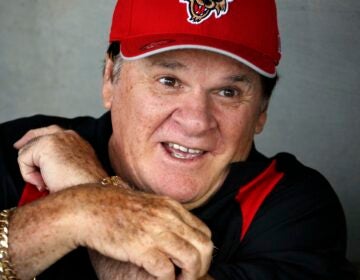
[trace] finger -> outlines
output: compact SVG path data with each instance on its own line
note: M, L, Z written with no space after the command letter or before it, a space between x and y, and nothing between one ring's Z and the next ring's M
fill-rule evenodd
M45 184L40 172L39 165L39 159L36 153L32 149L30 152L30 146L36 146L36 142L40 140L39 137L30 139L19 151L18 156L18 161L20 172L24 180L25 181L34 185L40 190L42 190L45 188Z
M165 253L172 261L175 265L181 269L181 274L180 278L187 280L191 280L196 279L201 276L204 270L208 268L207 264L208 260L202 260L201 254L195 246L188 241L175 234L171 232L165 232L160 234L158 240L157 245L161 251Z
M205 224L186 210L180 205L181 209L177 209L177 202L170 201L171 205L170 209L178 210L176 217L177 216L181 220L176 220L172 219L173 231L164 234L170 234L174 233L181 239L179 240L175 238L174 244L176 246L180 244L184 241L188 242L192 247L196 249L199 254L200 252L200 262L201 266L199 266L200 274L201 276L206 273L210 265L212 254L213 248L213 244L211 240L211 232ZM167 241L166 238L156 238L162 241ZM187 248L192 249L184 244L183 248ZM170 235L169 235L169 240L175 237ZM191 265L191 255L188 260ZM166 247L166 243L163 244L164 248ZM175 244L177 240L179 243Z
M20 172L25 182L27 182L35 186L36 186L39 191L42 191L46 189L46 186L43 178L38 167L36 166L38 165L35 160L31 153L24 151L20 155L19 153L18 161Z
M23 180L35 186L39 191L43 191L47 190L47 187L42 176L40 172L36 172L26 175L26 181L25 179Z
M198 218L183 207L183 205L176 201L168 198L168 203L170 204L171 208L176 210L177 212L181 214L181 217L182 221L194 229L198 230L196 231L201 231L206 237L211 238L211 233L210 229L206 226L204 222L203 222Z
M20 155L27 151L29 149L33 146L39 141L41 140L42 136L38 136L38 137L31 138L31 139L27 141L24 145L22 145L18 152L18 155Z
M51 134L62 131L64 130L60 127L56 125L51 125L51 126L35 129L30 130L24 135L16 142L15 142L13 146L17 149L19 149L23 147L25 145L31 140L35 138L50 134Z
M211 239L211 235L212 235L210 230L204 222L203 222L198 218L192 214L190 213L186 213L183 217L184 222L189 225L194 229L201 232L209 239Z
M160 251L153 249L154 250L150 250L143 254L139 264L138 265L144 268L147 272L155 277L159 280L174 280L175 278L175 268L173 264L170 260L165 254Z

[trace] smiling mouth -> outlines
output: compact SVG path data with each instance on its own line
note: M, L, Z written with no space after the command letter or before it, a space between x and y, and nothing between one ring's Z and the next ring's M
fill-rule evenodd
M177 159L189 160L190 159L195 159L205 154L205 151L203 150L191 148L180 145L176 143L166 142L168 143L162 143L165 148L169 154L173 157Z

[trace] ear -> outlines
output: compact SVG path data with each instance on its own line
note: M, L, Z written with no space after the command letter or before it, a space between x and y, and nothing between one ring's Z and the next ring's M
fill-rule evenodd
M107 55L106 57L104 71L103 77L102 94L103 104L106 109L111 109L114 91L114 85L112 80L113 62Z
M265 125L267 118L267 110L266 110L264 111L263 111L259 114L256 125L255 130L255 134L260 134L262 131Z

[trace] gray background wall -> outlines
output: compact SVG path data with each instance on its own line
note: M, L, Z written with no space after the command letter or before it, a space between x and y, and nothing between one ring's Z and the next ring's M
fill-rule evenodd
M279 151L288 151L297 155L303 162L316 168L326 175L336 190L343 204L347 218L349 235L349 258L360 263L360 149L359 145L360 127L360 0L278 0L279 18L282 41L283 57L279 70L281 78L270 107L268 125L264 132L257 140L258 148L269 156ZM0 123L17 117L41 113L66 116L87 115L99 116L103 111L100 98L102 58L107 45L107 33L115 0L68 0L56 1L34 0L0 0Z

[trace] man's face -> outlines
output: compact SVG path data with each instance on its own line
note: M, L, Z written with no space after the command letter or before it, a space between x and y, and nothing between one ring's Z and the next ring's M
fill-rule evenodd
M246 66L230 58L214 53L197 50L183 50L168 52L137 60L124 62L119 79L116 83L105 78L103 93L105 107L111 110L113 131L109 144L110 160L115 171L127 181L145 191L168 196L192 207L200 206L220 187L229 171L229 164L238 161L245 161L251 148L254 135L262 130L267 114L261 111L262 103L260 76Z

